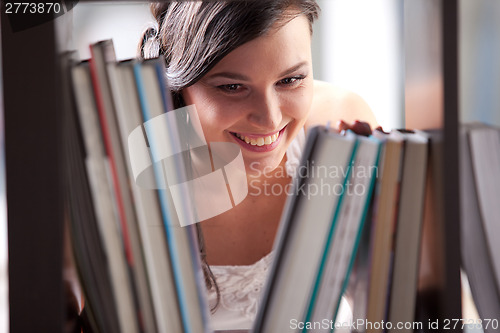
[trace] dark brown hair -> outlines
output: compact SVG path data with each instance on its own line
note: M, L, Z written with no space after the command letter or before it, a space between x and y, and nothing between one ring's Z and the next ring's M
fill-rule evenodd
M275 24L284 24L297 16L304 15L309 19L311 32L312 25L319 13L319 8L315 0L239 0L185 1L171 1L152 3L151 8L152 13L155 18L157 26L149 29L145 32L139 46L140 58L147 59L161 56L165 58L166 68L166 77L174 99L175 108L185 106L180 92L198 81L223 58L229 53L238 47L254 39L267 34ZM217 289L217 305L220 299L220 295L216 281L206 261L206 256L201 228L197 226L201 256L207 287Z
M172 1L153 3L150 7L158 27L148 29L144 34L140 47L140 56L145 59L163 56L166 62L166 74L169 85L177 103L181 101L177 93L195 83L229 53L238 47L258 37L265 35L276 22L285 22L297 16L304 15L310 20L312 33L312 24L319 14L319 8L315 0L237 0L215 1Z

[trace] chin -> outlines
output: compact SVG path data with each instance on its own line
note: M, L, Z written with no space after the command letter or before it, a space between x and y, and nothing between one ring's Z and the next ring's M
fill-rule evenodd
M275 172L279 172L282 166L284 172L284 153L274 157L264 158L248 158L244 158L247 175L255 177L265 176L270 177Z

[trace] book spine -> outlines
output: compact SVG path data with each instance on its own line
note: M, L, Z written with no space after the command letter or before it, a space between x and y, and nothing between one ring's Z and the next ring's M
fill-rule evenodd
M123 325L122 330L133 332L139 331L138 304L138 294L136 288L137 283L135 275L135 265L129 226L134 215L133 206L127 196L126 188L127 180L124 163L123 155L119 141L119 137L115 115L109 79L107 72L107 62L114 60L114 51L112 41L105 41L91 45L91 56L90 63L91 75L94 88L106 153L108 157L110 174L112 181L114 197L121 229L122 240L127 260L128 280L129 287L132 294L132 303L129 308L128 303L117 304L122 309L121 318Z
M328 255L330 252L330 248L332 244L337 225L338 219L341 213L342 203L345 197L345 190L339 198L337 204L331 223L322 257L319 266L318 271L316 275L316 280L314 284L304 322L308 322L312 319L316 304L324 273L325 268L327 264ZM347 182L348 182L352 172L352 165L354 161L359 142L357 140L354 144L351 156L349 160L348 166L348 171L343 182L342 188L345 189L347 188ZM303 332L306 333L309 329L304 328Z

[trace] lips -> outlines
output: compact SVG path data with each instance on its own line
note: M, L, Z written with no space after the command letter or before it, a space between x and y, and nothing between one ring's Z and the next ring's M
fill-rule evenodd
M274 149L277 145L286 127L286 126L279 131L272 134L265 135L249 134L244 133L230 132L237 140L241 145L251 150L258 151L268 151Z
M279 132L265 137L251 138L249 137L238 133L234 133L235 136L246 143L254 146L256 145L258 146L269 145L276 141L277 140L279 136Z

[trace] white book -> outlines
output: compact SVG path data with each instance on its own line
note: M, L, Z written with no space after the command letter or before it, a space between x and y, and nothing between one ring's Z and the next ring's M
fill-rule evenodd
M338 208L337 204L345 184L345 173L350 165L356 140L354 134L343 136L330 132L324 128L313 128L309 132L299 175L292 195L288 198L275 245L275 257L253 328L253 332L295 332L297 328L293 325L305 317L330 228Z
M167 186L158 191L163 220L177 291L184 332L191 333L206 332L210 331L208 315L208 305L196 234L195 225L181 226L180 219L185 217L189 220L196 220L187 216L195 211L191 207L189 197L184 197L182 208L175 207L171 193ZM161 151L182 152L184 147L179 146L187 143L179 141L180 136L174 123L166 124L169 133L164 133L171 139L161 142L151 139L157 135L162 136L163 134L151 133L154 118L162 115L166 112L174 112L170 103L170 96L164 81L164 66L160 59L151 59L135 65L135 72L145 123L145 128L151 148L152 161L162 161L156 165L158 169L156 173L157 180L161 183L167 179L163 176L168 173L181 174L186 171L182 165L178 165L179 160L174 161L172 165L154 155ZM181 179L187 178L181 175ZM164 145L174 145L169 147Z
M359 136L354 160L350 167L347 182L340 205L340 211L334 222L335 226L325 251L324 263L320 268L318 275L318 285L309 311L312 311L312 316L306 318L305 322L322 322L326 320L335 320L340 304L342 295L346 288L350 273L356 254L362 229L373 191L373 186L377 173L380 142L373 137L368 138ZM324 326L311 331L318 332L331 332L331 327Z
M391 257L393 245L394 232L397 226L397 206L399 198L399 187L401 178L403 153L404 152L402 135L396 131L389 134L384 134L376 130L373 135L378 138L385 141L380 163L380 177L377 181L375 192L375 202L374 213L372 217L372 226L373 230L371 243L370 264L369 282L366 314L366 318L360 318L372 323L379 322L385 320L388 297L387 298L391 273ZM367 331L375 333L383 331L379 325L378 327L368 327Z
M390 295L388 319L391 323L407 323L414 322L416 302L419 265L423 219L425 188L427 171L428 137L425 132L416 131L412 133L402 133L405 143L397 225L394 259ZM388 332L413 332L413 329L392 327Z
M483 224L479 204L479 198L477 194L475 178L473 171L473 163L469 143L468 131L485 126L484 125L474 124L467 124L461 126L460 137L460 195L461 221L460 229L461 237L461 255L464 269L467 275L470 285L473 298L478 312L481 319L485 319L500 318L500 295L494 271L492 253L489 251L485 226ZM494 326L490 324L484 326L485 333L492 333L497 331Z
M498 223L500 215L500 177L497 176L500 172L500 130L487 126L480 128L474 128L469 130L469 142L478 200L487 242L492 261L498 287L500 288L500 249L500 224Z
M131 168L128 145L130 133L138 127L142 127L143 123L142 113L133 70L134 61L125 61L116 65L115 69L116 89L114 93L121 102L116 109L120 126L121 137L127 160L127 165L138 216L138 221L145 258L157 326L159 332L182 332L182 325L171 264L164 231L163 221L156 191L139 187L135 182Z

